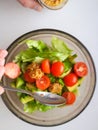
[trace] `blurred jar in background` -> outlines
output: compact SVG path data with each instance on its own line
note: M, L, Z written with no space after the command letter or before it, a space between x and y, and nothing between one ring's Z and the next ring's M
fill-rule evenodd
M69 1L67 0L39 0L40 4L48 8L48 9L55 10L60 9L65 6L65 4Z

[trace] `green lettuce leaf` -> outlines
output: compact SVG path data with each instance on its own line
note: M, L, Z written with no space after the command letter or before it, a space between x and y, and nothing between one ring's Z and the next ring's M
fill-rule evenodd
M26 43L28 47L29 48L33 48L41 52L45 51L44 50L44 49L48 49L47 46L43 41L39 40L38 41L34 40L27 40Z
M72 50L68 48L67 44L64 43L64 41L56 37L53 37L51 43L52 43L52 47L54 51L57 51L63 53L67 56L67 55L71 54Z
M22 62L29 62L36 61L40 62L44 59L47 58L51 61L55 61L58 60L63 61L68 58L71 54L72 50L68 48L66 44L64 43L65 42L55 37L53 37L51 43L51 45L49 46L42 41L38 40L40 41L31 40L27 40L26 43L28 47L29 48L21 52L16 56L14 61L17 62L21 63Z

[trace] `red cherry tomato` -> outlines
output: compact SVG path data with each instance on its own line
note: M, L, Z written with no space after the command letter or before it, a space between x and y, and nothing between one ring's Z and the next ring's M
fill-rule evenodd
M64 77L64 80L65 86L69 86L70 87L76 84L78 80L78 78L76 74L74 73L70 73Z
M51 67L51 72L53 76L59 77L64 71L64 64L62 62L58 61L56 62L54 62Z
M69 105L74 103L76 99L76 95L72 92L65 92L61 95L66 99L66 104L68 104Z
M35 81L35 79L31 77L30 76L27 70L24 74L24 77L25 81L29 82L30 83L36 82Z
M76 76L82 77L86 76L88 72L88 68L86 64L83 62L77 62L74 66L74 72L78 75Z
M46 60L43 60L41 64L41 68L43 72L49 74L50 72L50 64L48 59L44 59Z
M50 79L46 76L45 75L43 76L39 79L36 80L36 84L37 88L41 89L39 90L44 90L48 88L50 84Z

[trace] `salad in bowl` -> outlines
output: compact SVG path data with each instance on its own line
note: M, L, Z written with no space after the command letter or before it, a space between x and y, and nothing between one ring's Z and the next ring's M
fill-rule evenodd
M43 40L39 40L27 39L22 43L20 44L26 44L27 48L23 50L16 55L13 60L5 64L4 69L5 67L4 75L13 80L10 83L12 87L27 90L32 92L39 91L44 91L56 94L62 96L66 99L66 103L62 106L64 107L73 105L77 99L79 95L79 89L84 80L88 73L88 68L85 62L81 61L75 61L78 56L64 41L59 38L55 36L52 36L50 45L47 45ZM45 112L51 109L55 109L55 106L51 106L42 104L38 101L37 101L32 97L26 94L21 93L17 91L17 95L20 101L23 105L24 112L31 113L38 111Z
M45 105L37 101L30 96L22 93L18 93L10 91L5 90L5 92L1 95L4 102L8 109L16 116L24 121L35 125L46 126L53 126L62 124L67 122L77 117L88 105L92 98L95 89L96 79L96 72L94 64L92 57L90 53L84 45L76 38L70 34L59 30L51 29L38 29L40 30L35 30L27 33L21 36L14 41L7 49L8 52L4 53L5 52L3 49L3 54L1 62L0 72L0 78L4 86L10 86L14 88L18 88L32 92L30 93L36 92L41 93L40 92L47 92L62 96L66 101L64 105L56 106Z

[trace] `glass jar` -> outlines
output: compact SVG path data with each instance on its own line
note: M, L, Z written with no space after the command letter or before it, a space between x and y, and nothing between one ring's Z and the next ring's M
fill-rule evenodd
M63 7L64 7L64 6L67 2L69 0L39 0L39 3L43 6L49 9L55 10L60 9Z

